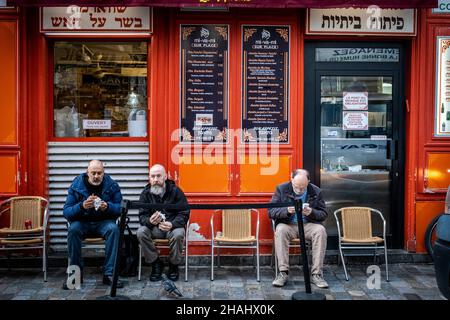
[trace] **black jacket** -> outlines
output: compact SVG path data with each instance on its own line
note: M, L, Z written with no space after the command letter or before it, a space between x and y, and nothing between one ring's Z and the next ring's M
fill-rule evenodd
M165 204L188 205L187 200L182 190L175 185L174 181L167 179L165 183L166 190L162 198L151 193L150 190L151 185L147 184L140 196L139 202L154 204ZM185 227L190 215L190 210L164 210L160 210L166 217L166 221L172 222L172 229ZM155 227L156 226L150 223L149 218L152 214L159 210L151 209L139 209L139 218L140 224L149 228Z
M319 187L318 187L313 184L309 183L307 187L307 202L313 210L309 216L305 217L309 222L320 223L326 219L328 214L326 210L325 202L322 197L322 193ZM278 203L293 202L294 198L294 193L291 182L287 182L277 186L276 190L272 198L271 203ZM268 212L270 218L275 220L275 224L282 223L289 224L291 218L286 207L281 208L269 208Z

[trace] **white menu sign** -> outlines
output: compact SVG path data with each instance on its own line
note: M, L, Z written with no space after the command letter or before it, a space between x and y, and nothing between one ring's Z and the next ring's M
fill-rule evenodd
M368 130L368 112L355 112L343 111L343 130Z
M436 46L437 50L436 71L436 91L435 136L450 136L450 36L438 37Z
M368 92L343 92L343 110L368 110Z
M41 32L49 33L54 32L92 32L137 33L152 33L151 7L82 7L73 5L65 7L45 7L41 8L40 23Z

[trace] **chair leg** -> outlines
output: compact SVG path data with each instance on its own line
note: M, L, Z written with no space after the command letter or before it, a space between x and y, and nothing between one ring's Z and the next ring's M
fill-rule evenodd
M215 280L214 279L214 246L212 243L211 248L211 281Z
M47 253L45 240L44 238L43 255L43 268L44 278L44 282L47 282Z
M260 282L260 260L259 245L259 241L257 244L256 250L256 254L257 270L257 282Z
M339 249L342 262L344 270L346 280L349 281L348 275L346 267L344 258L342 249L340 245L339 244Z
M141 281L141 276L142 260L142 248L140 244L139 245L139 254L138 271L138 281Z
M387 248L386 243L384 243L385 258L386 272L386 281L389 282L388 264Z
M377 245L375 242L374 251L374 264L377 264Z
M185 252L185 282L189 281L188 280L188 255L189 257L188 252L188 242L186 239Z

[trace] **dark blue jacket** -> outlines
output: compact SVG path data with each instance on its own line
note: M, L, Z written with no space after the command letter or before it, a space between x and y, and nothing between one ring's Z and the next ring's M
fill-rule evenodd
M328 214L326 208L325 202L323 199L321 189L310 182L307 187L307 202L312 210L311 214L305 218L309 221L307 222L320 223L326 219ZM294 193L291 182L287 182L277 186L276 190L272 198L271 203L284 203L293 202L294 197ZM290 224L291 217L286 207L282 208L271 208L268 210L269 218L274 219L276 224L281 223Z
M108 206L107 210L103 211L99 210L97 211L93 208L87 210L82 207L82 204L89 196L87 188L84 182L84 178L88 173L83 173L75 178L68 190L67 198L63 210L63 215L69 222L78 221L91 221L114 220L120 216L120 212L122 197L119 185L107 174L105 172L103 179L103 187L101 197L103 201L107 202Z

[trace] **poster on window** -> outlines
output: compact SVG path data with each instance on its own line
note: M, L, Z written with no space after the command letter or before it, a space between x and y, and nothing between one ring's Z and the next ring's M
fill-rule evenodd
M343 130L368 130L368 112L359 112L343 111Z
M343 110L368 110L368 92L343 92Z
M189 143L227 143L228 116L228 25L181 25L180 32L181 43L180 47L181 81L181 101L180 142Z
M450 136L450 37L437 37L437 49L436 92L436 101L435 124L435 136L443 136L447 137Z
M242 33L242 70L243 74L242 89L242 124L243 134L242 139L244 143L259 142L266 142L289 143L288 133L289 109L289 26L243 26Z

